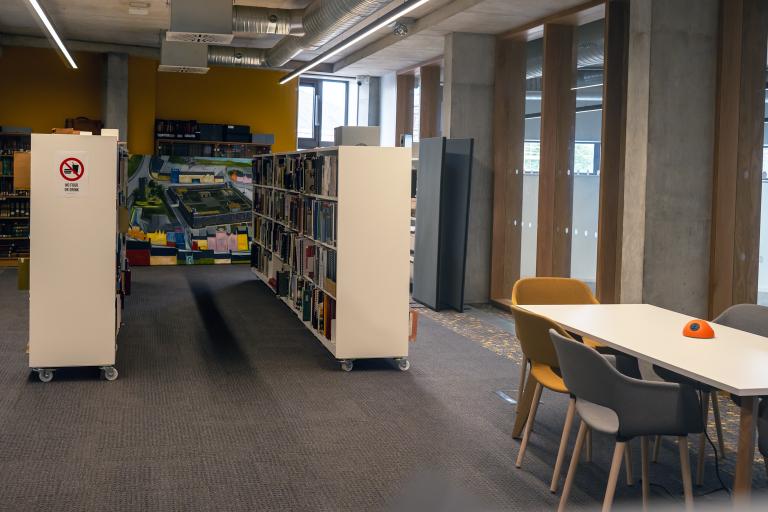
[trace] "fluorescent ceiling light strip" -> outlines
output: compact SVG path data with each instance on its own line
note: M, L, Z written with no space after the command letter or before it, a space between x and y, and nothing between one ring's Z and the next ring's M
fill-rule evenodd
M363 40L379 30L430 1L431 0L417 0L405 3L384 16L378 21L360 31L327 52L295 70L281 79L278 83L284 84L314 68L332 57Z
M591 88L604 86L603 85L603 82L598 84L585 85L573 87L572 86L571 90L578 90Z
M53 26L40 5L39 6L38 0L29 0L31 5L43 23L48 32L53 39L68 62L73 69L78 69L78 67L55 30Z

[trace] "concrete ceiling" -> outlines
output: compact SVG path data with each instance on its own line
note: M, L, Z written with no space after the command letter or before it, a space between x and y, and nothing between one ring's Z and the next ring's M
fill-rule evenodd
M440 56L443 52L444 36L452 31L497 34L579 4L585 0L432 0L412 13L413 20L407 37L399 39L384 29L381 35L358 45L333 58L335 72L349 76L369 74L378 75L407 68ZM169 0L39 0L48 13L57 29L65 40L73 40L159 48L161 33L169 27ZM44 34L27 0L0 0L0 33L40 37ZM288 8L303 8L312 0L235 0L236 4ZM239 36L235 38L234 45L269 48L279 40L279 36ZM128 13L129 4L135 1L149 3L149 14L141 16L132 15ZM296 60L309 60L324 50L302 52ZM397 7L403 0L394 0L381 12ZM344 37L328 43L327 48Z

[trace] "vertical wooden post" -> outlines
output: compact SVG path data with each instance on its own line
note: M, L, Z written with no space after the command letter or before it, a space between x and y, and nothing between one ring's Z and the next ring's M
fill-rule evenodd
M598 299L604 303L614 303L620 300L622 231L626 121L626 109L629 33L629 0L609 0L606 4L606 10L604 34L605 56L604 65L601 162L600 169L600 187L597 258L596 290Z
M440 80L441 68L439 65L434 64L420 67L420 97L419 138L430 138L439 136L440 130L438 123L439 118L438 114L440 102Z
M415 78L413 74L397 75L396 88L396 120L395 124L396 128L395 141L396 146L400 146L400 136L405 133L413 133L413 99Z
M541 151L539 175L538 224L537 241L537 276L562 276L570 276L573 185L573 149L575 120L575 92L572 88L574 83L575 65L574 26L549 24L544 24L541 130Z
M732 304L756 301L759 261L762 155L765 108L765 78L766 44L768 37L768 3L761 0L721 0L719 55L716 104L715 163L712 205L709 314L713 318Z
M491 299L509 302L513 285L519 278L521 261L521 220L522 216L524 139L525 121L526 63L526 44L524 39L499 39L497 43L494 94L493 142L494 164L493 225L491 271Z

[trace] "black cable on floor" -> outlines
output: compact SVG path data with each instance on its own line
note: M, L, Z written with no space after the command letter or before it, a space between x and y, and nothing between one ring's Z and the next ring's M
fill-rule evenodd
M720 488L717 488L699 495L701 496L707 495L724 490L730 497L731 492L724 482L720 473L718 449L710 437L707 430L707 426L705 423L703 432L714 452L715 458L715 466L717 478L720 484ZM704 418L703 401L703 392L699 390L701 417ZM718 399L716 390L711 393L711 399L714 400L719 400Z

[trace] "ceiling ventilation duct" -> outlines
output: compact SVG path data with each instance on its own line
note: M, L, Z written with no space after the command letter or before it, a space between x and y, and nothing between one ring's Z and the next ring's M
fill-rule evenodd
M222 45L232 44L233 36L233 9L232 0L173 0L171 6L171 13L170 29L166 34L166 41Z
M267 34L301 36L305 34L302 17L303 10L275 9L235 5L233 6L232 29L236 33L259 34Z
M161 40L161 61L157 71L166 72L171 72L204 74L208 72L208 46L194 43Z
M270 67L281 67L301 52L310 49L317 49L375 13L392 0L316 0L304 10L303 19L304 35L300 37L285 38L267 51L265 64Z
M264 66L266 50L262 49L248 48L238 48L222 46L210 46L207 50L207 59L208 65L213 66L241 67L246 68L262 67Z

